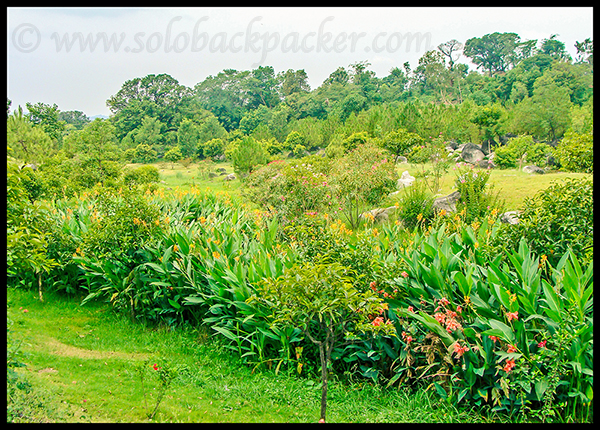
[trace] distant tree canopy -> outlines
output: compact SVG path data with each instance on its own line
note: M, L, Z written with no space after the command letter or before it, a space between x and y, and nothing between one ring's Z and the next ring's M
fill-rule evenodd
M199 82L192 87L187 87L168 74L149 75L128 80L106 103L113 115L101 125L93 122L81 111L60 111L57 106L41 103L27 103L28 114L11 112L11 101L7 99L8 142L13 155L31 159L31 148L47 148L46 155L60 150L71 151L84 134L96 129L110 134L114 153L127 153L126 159L163 158L176 146L184 158L231 157L235 151L240 165L242 157L255 147L247 142L259 142L267 153L274 154L283 150L310 151L334 144L329 154L340 153L353 135L380 141L397 155L419 142L424 145L441 132L445 139L477 142L499 138L503 133L526 134L540 140L557 141L569 130L588 133L593 129L593 42L590 38L574 43L578 53L574 61L557 35L553 34L542 40L522 40L518 34L496 32L462 41L452 39L423 54L414 68L407 62L391 68L387 76L377 78L368 61L358 61L345 67L337 67L318 87L311 89L306 71L289 69L277 73L272 66L261 66L252 70L226 69ZM469 59L476 66L474 71L460 59Z

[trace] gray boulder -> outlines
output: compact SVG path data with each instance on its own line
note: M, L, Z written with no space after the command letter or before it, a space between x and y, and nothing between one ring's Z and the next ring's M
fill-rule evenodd
M468 162L466 163L476 164L480 161L484 159L485 155L480 146L472 143L467 143L462 149L461 157L463 161Z
M439 211L444 210L449 213L456 211L456 204L460 199L460 191L456 191L446 196L440 197L435 199L433 203L433 208Z
M397 156L396 161L396 163L401 164L408 163L407 157L403 156Z
M544 174L545 172L543 169L534 165L523 166L523 172L528 173Z
M375 222L385 221L389 219L389 214L396 210L396 206L391 206L387 208L376 208L364 213L360 214L359 218L364 219L372 217Z
M236 175L233 173L229 174L224 178L224 181L231 181L236 179Z

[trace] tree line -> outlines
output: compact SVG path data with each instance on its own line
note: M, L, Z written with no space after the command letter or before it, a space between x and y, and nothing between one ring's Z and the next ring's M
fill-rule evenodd
M425 139L442 134L447 140L499 143L506 133L529 135L539 140L556 143L569 129L582 133L591 131L593 107L593 43L591 39L576 43L577 58L571 58L556 34L542 40L523 40L515 33L491 33L462 42L453 39L423 54L414 68L407 62L401 67L393 67L387 76L378 79L366 60L335 69L318 88L311 89L304 69L277 72L270 65L242 71L227 69L190 87L184 86L167 73L128 80L106 102L111 112L110 119L92 121L81 111L60 111L56 104L26 103L28 114L23 114L20 107L10 114L11 101L7 99L8 139L9 155L26 162L40 162L40 156L61 152L68 158L89 150L104 159L114 151L114 160L147 162L162 158L228 158L241 138L251 136L272 154L286 150L311 151L341 142L353 133L364 132L371 138L383 138L399 130L415 133ZM458 61L463 55L477 67L474 71Z

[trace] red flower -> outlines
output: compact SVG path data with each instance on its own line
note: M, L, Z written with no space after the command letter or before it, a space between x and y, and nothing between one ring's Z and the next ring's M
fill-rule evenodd
M406 272L405 271L401 272L401 277L402 275L405 279L406 278L410 275Z
M493 336L492 335L488 336L490 339L494 341L494 343L497 341L499 341L499 338L497 336Z
M158 370L159 368L157 364L156 363L153 365L153 369L155 370Z
M372 325L375 326L380 326L383 322L383 318L381 317L377 317L372 321Z
M508 373L509 372L516 366L515 361L511 359L512 360L507 360L505 365L503 368L504 371Z
M454 345L454 352L456 353L457 357L461 357L465 352L469 350L468 346L461 346L457 341Z
M509 353L516 352L517 350L516 346L514 345L509 345L507 351Z
M414 310L413 306L409 306L408 309L409 312L414 313Z
M538 347L543 348L541 347L546 347L547 340L544 340L538 343Z
M514 320L518 320L518 312L508 312L506 315L509 322L511 322L514 318Z

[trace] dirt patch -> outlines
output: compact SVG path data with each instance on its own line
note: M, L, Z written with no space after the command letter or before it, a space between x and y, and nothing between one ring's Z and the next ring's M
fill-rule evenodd
M149 358L150 354L138 353L125 353L117 351L98 351L85 349L72 346L63 343L53 338L46 338L43 342L51 354L63 356L75 357L87 359L103 359L114 358L138 360L142 360Z

